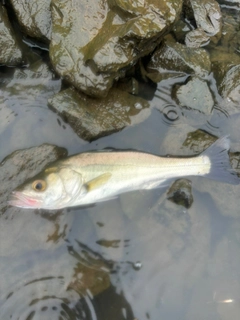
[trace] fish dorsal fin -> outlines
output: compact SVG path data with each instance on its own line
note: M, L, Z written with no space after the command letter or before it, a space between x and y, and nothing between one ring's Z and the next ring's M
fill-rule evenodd
M112 174L108 172L107 172L85 183L84 185L87 191L89 192L98 188L102 186L107 183L107 181L111 178Z

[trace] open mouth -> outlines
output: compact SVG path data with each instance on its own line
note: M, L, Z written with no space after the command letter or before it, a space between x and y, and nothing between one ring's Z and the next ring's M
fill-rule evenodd
M8 204L12 206L24 208L39 208L41 205L41 201L36 199L34 199L26 195L19 191L13 191L11 194L9 201L8 199Z

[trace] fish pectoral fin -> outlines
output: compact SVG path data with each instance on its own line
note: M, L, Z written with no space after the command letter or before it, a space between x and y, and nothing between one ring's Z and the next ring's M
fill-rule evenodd
M89 181L84 184L84 189L88 191L86 192L89 192L106 184L111 177L113 175L110 173L105 173Z

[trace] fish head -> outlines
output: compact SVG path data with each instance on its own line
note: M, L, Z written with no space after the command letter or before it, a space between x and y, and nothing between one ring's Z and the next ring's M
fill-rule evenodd
M71 206L71 203L79 196L84 196L85 192L82 175L73 169L68 167L49 167L33 178L28 180L13 191L8 202L13 206L25 208L59 209L65 207Z

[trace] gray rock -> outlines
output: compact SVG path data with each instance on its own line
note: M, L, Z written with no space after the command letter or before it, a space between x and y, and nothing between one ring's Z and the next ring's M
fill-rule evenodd
M237 201L236 203L236 198L240 191L240 185L230 185L226 183L222 183L207 179L201 179L201 183L196 184L193 186L200 191L209 194L213 199L218 212L225 216L234 217L239 217L239 205ZM197 130L197 131L189 133L184 143L183 142L183 147L192 150L196 154L200 153L212 144L216 139L216 138L201 130ZM239 165L240 161L239 151L235 153L230 153L230 161L233 168L236 172L240 175ZM228 209L231 208L231 210Z
M240 8L240 0L219 0L217 1L221 4L224 4L230 6L238 8Z
M221 84L220 83L219 91L222 97L227 100L232 102L234 104L239 106L240 96L240 64L235 66L234 66L230 69L228 71L224 77Z
M167 78L178 77L184 75L196 75L200 77L206 77L209 73L211 69L211 65L208 53L203 49L189 48L182 44L175 42L171 40L165 40L161 46L153 55L150 62L147 66L147 75L152 81L157 82Z
M186 179L181 179L177 180L172 184L167 193L167 199L179 205L181 205L188 209L189 208L190 208L193 202L192 188L191 181Z
M4 65L13 66L21 64L22 60L22 54L20 46L9 21L6 9L0 4L0 48L1 46L0 55L0 65Z
M195 77L192 77L185 85L181 85L176 92L177 98L179 102L182 107L196 110L207 115L210 115L212 111L214 104L213 98L208 86L206 82Z
M61 157L66 155L66 150L58 147L46 144L41 145L41 146L23 150L16 151L14 152L3 160L0 165L0 178L2 182L0 188L0 215L4 214L8 207L7 200L9 195L11 191L21 184L27 179L34 176L42 170L48 163L56 160ZM15 210L19 210L17 207Z
M240 16L238 11L234 12L235 11L228 9L230 8L222 8L222 18L223 22L222 31L222 35L220 40L219 43L221 51L223 51L231 53L235 53L239 54L240 46L240 33L239 28L240 20Z
M76 91L75 89L69 88L59 93L49 100L49 105L67 121L81 138L85 140L91 141L106 135L122 130L124 127L135 124L144 120L150 115L149 104L146 100L132 95L124 91L112 88L111 90L106 98L99 99L91 98L82 93Z
M150 1L143 2L139 1L133 3L120 0L105 1L98 1L92 0L86 5L77 1L52 0L51 4L52 16L52 34L50 48L50 56L54 67L56 71L70 82L77 88L90 96L101 97L106 96L115 79L122 77L125 73L126 68L135 64L139 58L148 54L152 51L160 41L163 35L178 17L181 11L182 1L154 2L154 4Z
M31 37L38 38L42 40L49 41L51 34L51 15L50 6L51 0L10 0L16 14L18 20L24 32Z
M200 28L197 28L187 33L185 39L185 43L187 47L197 48L202 47L210 43L210 37L206 34L204 30Z
M200 46L206 45L210 40L215 43L217 43L221 35L222 21L222 17L220 7L216 0L190 0L189 2L192 8L197 27L196 31L191 31L187 36L186 40L186 44L196 48Z

